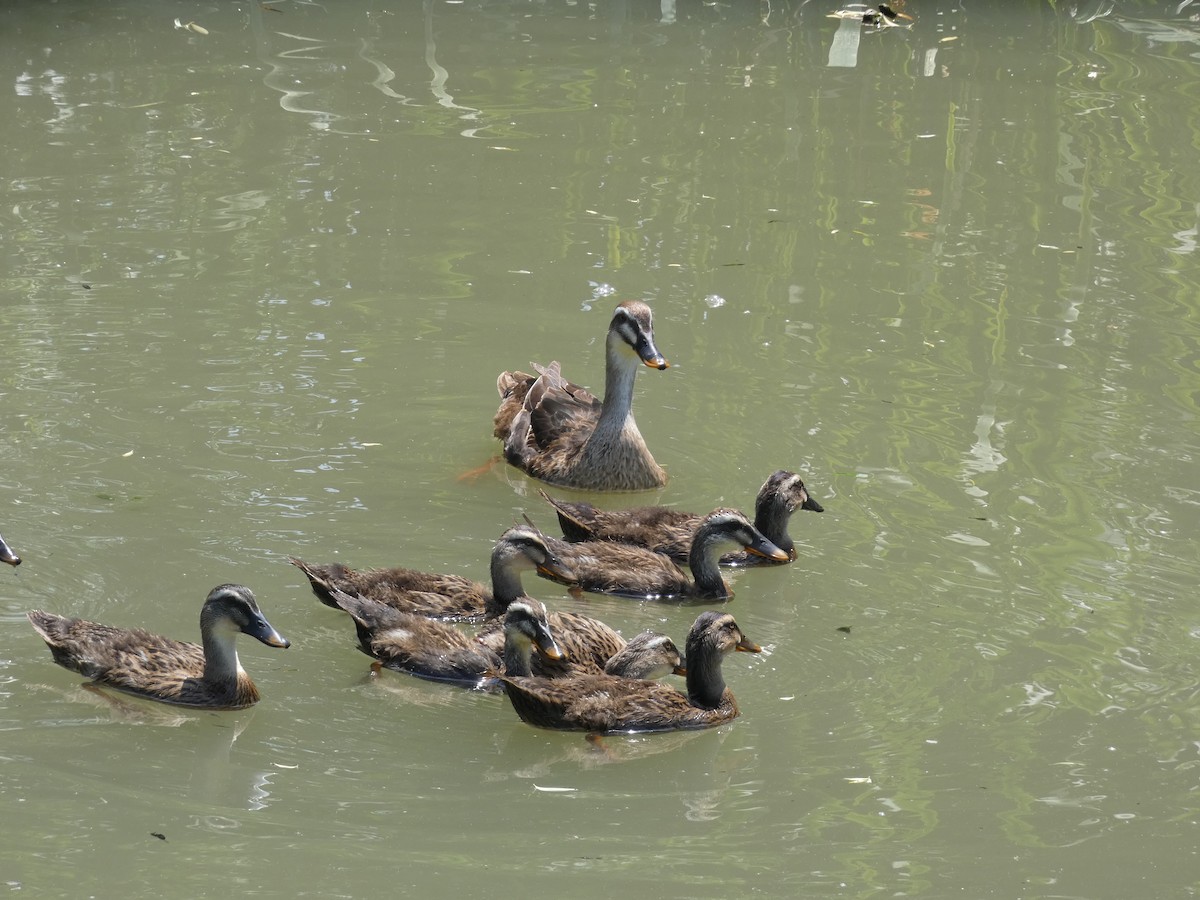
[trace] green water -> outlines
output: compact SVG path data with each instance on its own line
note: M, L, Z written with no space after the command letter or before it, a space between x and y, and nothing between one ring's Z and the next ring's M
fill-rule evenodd
M0 531L26 563L0 573L0 883L41 896L329 896L640 891L652 897L1179 897L1200 891L1196 658L1197 415L1200 393L1197 269L1200 29L1185 11L1124 3L1098 18L1030 3L974 9L908 0L915 27L867 32L813 4L273 3L263 5L9 4L0 9L1 92L0 356ZM603 747L521 725L503 699L369 670L346 618L317 602L287 557L485 575L493 539L524 512L548 529L554 520L524 475L490 462L497 373L558 358L568 379L602 388L604 330L616 301L645 298L671 369L638 375L637 423L672 482L660 493L608 501L744 507L775 468L799 470L827 512L795 514L796 564L736 574L730 613L769 653L726 663L743 717L712 732L610 739ZM196 640L199 605L211 586L248 583L291 649L239 645L264 700L246 713L200 713L105 701L53 663L23 614L36 607ZM596 614L629 635L652 626L682 639L697 609L570 595L531 577L529 591L552 606Z

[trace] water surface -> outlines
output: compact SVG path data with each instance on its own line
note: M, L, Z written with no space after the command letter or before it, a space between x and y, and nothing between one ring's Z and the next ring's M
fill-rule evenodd
M1172 5L1121 3L1076 10L909 1L913 29L866 30L814 4L271 3L261 5L9 4L0 12L0 114L7 123L0 211L1 453L0 531L27 562L0 578L0 799L8 825L0 865L4 884L50 896L364 895L383 890L473 895L526 889L608 898L616 888L663 896L1131 897L1197 894L1195 530L1198 374L1196 101L1200 25ZM746 506L770 471L799 470L828 512L796 514L797 564L737 575L731 613L770 653L727 662L743 718L709 733L585 740L524 727L503 700L387 674L373 679L345 618L315 601L287 556L485 575L491 542L521 514L553 524L531 481L492 460L496 373L558 358L571 380L601 388L604 334L613 305L626 296L648 300L670 369L638 375L637 421L672 482L661 492L604 501ZM291 650L243 642L240 655L265 696L252 711L216 714L107 702L54 664L23 616L34 606L193 639L202 597L227 580L249 584ZM530 591L558 608L588 610L630 634L657 626L681 641L697 609L587 597L530 578Z

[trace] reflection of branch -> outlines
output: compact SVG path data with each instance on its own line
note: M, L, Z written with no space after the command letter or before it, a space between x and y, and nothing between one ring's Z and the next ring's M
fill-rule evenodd
M262 79L265 86L280 93L280 106L284 110L314 117L312 127L322 131L329 130L330 124L340 117L328 111L304 108L298 105L299 98L312 94L307 90L296 90L286 85L290 80L287 70L276 60L294 58L319 59L319 57L305 55L307 51L318 48L310 45L325 45L322 40L281 32L276 32L286 38L308 42L310 47L297 48L272 55L269 48L269 39L262 18L263 8L258 4L250 4L250 23L255 39L257 57L270 69Z
M369 84L387 96L399 100L406 105L420 105L414 100L396 92L387 85L396 78L395 72L382 62L367 55L370 45L365 38L360 41L359 57L372 66L377 70L379 76Z
M445 87L449 72L436 61L436 45L433 35L433 7L432 0L425 0L424 6L425 14L425 60L433 74L430 87L439 104L443 107L465 111L461 118L472 121L478 121L480 110L458 105ZM460 132L464 137L475 137L478 128L471 128Z

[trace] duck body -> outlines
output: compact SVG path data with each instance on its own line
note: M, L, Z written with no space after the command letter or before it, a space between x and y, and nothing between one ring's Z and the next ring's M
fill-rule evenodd
M529 658L534 647L550 658L560 658L562 654L550 633L545 605L529 598L514 601L506 612L502 628L503 641L500 652L494 651L450 624L399 610L366 597L350 595L335 589L332 595L339 607L348 612L355 624L361 650L376 659L382 666L430 680L451 682L473 687L483 686L497 671L531 674ZM523 646L515 635L526 635Z
M496 382L501 402L494 419L494 435L502 441L505 460L533 477L561 486L600 491L631 491L656 489L666 484L667 476L651 455L633 417L632 404L635 375L642 365L662 370L669 366L654 343L651 308L641 301L626 301L616 308L606 337L606 383L604 401L563 378L557 360L545 368L535 365L536 376L517 371L501 373Z
M519 526L505 531L494 545L491 556L491 588L457 575L428 573L402 567L355 570L340 564L314 565L295 558L289 560L306 575L314 593L322 603L335 608L344 608L335 594L360 595L411 614L448 621L473 621L498 618L503 615L511 601L523 595L521 572L536 568L562 583L571 583L574 577L551 552L540 532L535 529Z
M238 633L246 633L269 646L285 648L291 645L265 619L250 590L242 585L225 584L211 590L201 611L202 645L174 640L139 628L125 629L36 610L28 613L28 619L50 649L55 662L102 685L166 703L214 709L241 709L255 704L260 693L239 663L234 640Z
M542 496L554 507L565 539L572 542L605 541L639 546L667 556L678 562L686 562L696 533L705 516L658 505L636 507L619 510L602 510L585 501L573 502L556 499L542 492ZM787 554L788 560L780 560L742 550L722 555L718 563L728 566L776 565L796 559L795 543L788 530L792 513L798 509L823 512L823 506L811 496L799 475L779 469L765 481L756 496L754 526L770 541Z
M747 639L730 615L710 611L702 613L690 629L686 646L687 693L656 681L622 678L612 675L583 675L562 679L544 679L518 676L502 678L508 698L520 718L528 724L551 729L576 730L598 733L664 731L711 727L735 719L740 713L734 694L726 687L721 671L722 658L734 650L758 652L762 649Z
M665 599L707 601L729 599L733 594L719 572L717 562L723 550L732 545L781 562L787 560L787 554L768 540L737 510L720 508L703 517L690 546L688 556L689 574L669 557L642 547L610 541L563 542L555 546L555 551L572 571L577 586L583 590L638 599L660 600Z
M15 567L21 565L21 559L7 544L0 536L0 563L4 563Z
M416 615L449 621L470 621L483 618L494 594L487 586L462 576L425 572L403 567L353 569L339 563L325 564L311 564L297 558L289 558L290 562L304 572L316 597L327 606L340 608L334 592L364 596Z

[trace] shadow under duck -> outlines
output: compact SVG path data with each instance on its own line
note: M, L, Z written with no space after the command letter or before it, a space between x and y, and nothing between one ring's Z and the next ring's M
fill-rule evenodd
M517 371L500 373L496 385L502 401L494 418L494 436L502 440L504 456L509 463L536 478L553 484L598 491L632 491L659 488L667 482L667 474L654 460L633 418L632 406L635 377L640 365L663 370L669 365L655 345L650 307L641 301L633 300L618 304L608 329L606 343L605 392L603 402L586 390L563 379L557 360L544 368L534 364L538 377Z
M340 564L314 565L295 558L288 559L307 576L314 593L322 603L335 608L341 607L334 597L335 591L362 596L412 614L449 621L468 621L497 618L503 615L510 602L523 595L521 573L534 568L563 583L571 583L572 576L550 550L540 532L526 526L517 526L503 533L493 547L490 566L492 586L490 590L482 584L458 575L427 573L402 567L355 570Z
M738 706L721 673L722 659L732 651L761 652L761 648L746 638L731 615L706 610L694 622L686 641L687 694L661 682L622 678L611 675L583 675L562 679L505 676L501 679L514 710L528 724L551 729L585 731L595 733L661 731L703 728L727 722L740 715Z
M21 559L7 544L0 536L0 562L5 563L14 567L21 565Z
M530 659L534 648L550 659L561 659L563 655L551 634L544 604L529 597L512 601L503 617L502 632L505 641L499 654L451 624L407 613L362 596L353 596L335 589L332 596L354 621L361 650L387 668L431 680L452 682L479 687L500 671L521 675L531 675Z
M202 645L178 641L139 629L124 629L36 610L28 613L29 620L48 646L56 663L92 679L97 684L171 704L216 709L242 709L259 701L260 693L240 664L234 639L242 632L272 647L287 648L291 644L267 622L248 587L226 583L210 591L199 615Z
M694 536L704 516L659 505L635 507L618 510L602 510L585 501L572 502L554 498L542 491L541 495L554 507L564 538L569 541L609 541L640 546L666 555L679 562L686 562ZM778 470L765 481L756 496L754 525L765 537L788 555L788 560L781 561L741 551L722 555L719 564L731 566L777 564L797 559L795 544L788 530L792 513L799 509L823 513L824 507L811 496L799 475L785 470Z
M787 554L764 537L740 511L720 507L705 516L697 529L688 554L690 574L669 557L645 548L611 541L559 542L550 545L573 573L573 585L585 591L623 596L637 599L724 600L734 596L718 569L718 560L724 550L731 546L738 546L751 554L760 555L782 562L787 560Z

